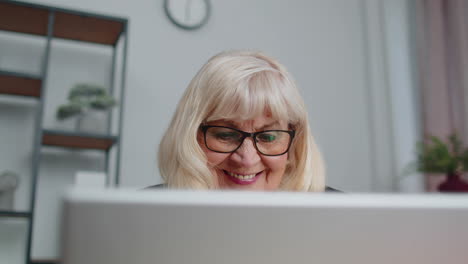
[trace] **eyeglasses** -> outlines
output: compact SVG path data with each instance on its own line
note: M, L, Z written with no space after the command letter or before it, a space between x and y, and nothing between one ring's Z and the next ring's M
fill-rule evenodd
M201 126L201 130L203 131L205 144L209 150L220 153L231 153L237 150L242 144L247 137L252 137L256 150L260 153L266 156L277 156L285 154L289 149L295 134L295 130L268 130L251 133L228 127L220 126Z

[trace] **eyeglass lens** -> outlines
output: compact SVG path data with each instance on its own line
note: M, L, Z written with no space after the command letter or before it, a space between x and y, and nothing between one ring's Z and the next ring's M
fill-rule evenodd
M219 152L231 152L237 149L243 141L243 134L240 132L230 128L218 127L209 127L206 131L206 144L209 149ZM271 131L267 131L256 134L254 141L258 150L263 154L268 155L277 155L282 154L288 150L290 144L291 136L288 132L284 131L273 130Z

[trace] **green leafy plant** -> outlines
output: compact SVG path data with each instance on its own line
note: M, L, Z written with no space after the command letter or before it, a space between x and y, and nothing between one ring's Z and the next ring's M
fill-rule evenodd
M94 84L81 83L74 86L70 91L68 98L69 103L58 106L60 107L57 110L56 117L60 120L64 120L77 115L81 115L92 109L102 111L107 110L116 105L116 100L111 97L107 92L105 88Z
M446 143L436 136L432 136L425 142L418 143L417 150L417 170L426 173L441 173L449 175L466 171L468 171L468 149L464 149L461 140L455 135L451 135Z

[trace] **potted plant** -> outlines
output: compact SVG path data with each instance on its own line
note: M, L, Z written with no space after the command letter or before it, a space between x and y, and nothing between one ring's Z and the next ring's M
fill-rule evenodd
M468 192L468 183L464 181L461 177L464 172L468 171L468 149L463 147L461 140L455 135L451 135L446 143L438 137L432 136L425 142L419 143L417 149L417 170L422 173L443 174L447 176L446 180L438 186L438 190L442 192Z
M105 111L111 108L116 105L116 100L109 95L104 87L92 84L82 83L74 86L70 91L67 104L60 105L56 112L56 116L58 120L64 120L73 117L77 115L76 130L80 130L81 126L81 122L84 116L88 115L91 110Z

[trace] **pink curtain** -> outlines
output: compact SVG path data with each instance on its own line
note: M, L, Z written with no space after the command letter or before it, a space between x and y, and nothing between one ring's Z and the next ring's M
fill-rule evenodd
M422 114L424 134L447 138L450 134L455 133L466 143L468 142L466 112L466 97L468 93L468 0L418 0L416 7L418 26L418 38L417 45L419 53L419 62L422 102ZM439 183L444 180L444 176L434 177L428 175L426 183L427 190L431 191L435 190Z

